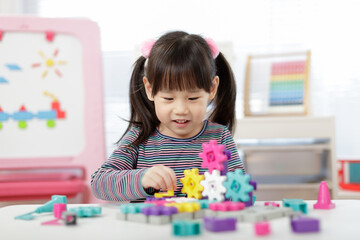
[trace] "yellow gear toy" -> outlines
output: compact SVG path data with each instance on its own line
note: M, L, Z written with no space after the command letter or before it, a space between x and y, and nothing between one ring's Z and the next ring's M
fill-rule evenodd
M197 199L201 199L202 197L202 192L204 188L200 183L200 181L204 180L205 177L203 175L199 175L199 169L195 168L191 170L185 170L184 173L185 177L180 179L180 180L183 185L183 187L181 191L182 193L186 193L188 198L189 198L193 197Z

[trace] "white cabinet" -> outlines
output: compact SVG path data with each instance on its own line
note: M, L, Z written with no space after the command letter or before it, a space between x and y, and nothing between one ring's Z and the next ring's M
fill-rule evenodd
M338 197L336 157L335 136L335 121L334 117L312 117L304 116L302 117L249 117L237 120L237 124L234 138L238 145L238 149L244 153L244 161L249 174L254 176L262 176L263 181L258 183L258 189L255 193L259 200L280 200L285 197L290 198L316 199L320 181L324 179L326 180L334 198Z

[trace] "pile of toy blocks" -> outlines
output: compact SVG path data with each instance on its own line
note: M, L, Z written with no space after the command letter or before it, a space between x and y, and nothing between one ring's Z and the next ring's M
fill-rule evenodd
M195 235L200 234L201 230L201 221L193 221L201 218L205 229L212 232L227 231L232 231L236 230L236 222L253 222L256 235L266 235L270 233L270 229L269 220L282 217L290 217L293 232L314 232L319 231L319 220L304 216L307 212L307 204L301 199L284 199L282 208L278 203L272 202L266 202L264 206L252 206L256 198L253 193L256 188L256 182L251 180L250 174L244 174L242 170L238 169L233 172L227 172L227 161L231 158L231 154L226 150L224 145L218 145L213 139L208 143L203 144L203 151L198 155L203 159L202 167L209 170L202 175L200 174L198 169L189 169L184 171L184 178L179 179L183 185L181 192L186 194L188 197L174 197L174 193L172 189L165 193L156 193L154 197L150 197L143 203L138 203L122 204L120 213L116 217L121 220L153 224L165 224L172 223L173 233L180 236Z

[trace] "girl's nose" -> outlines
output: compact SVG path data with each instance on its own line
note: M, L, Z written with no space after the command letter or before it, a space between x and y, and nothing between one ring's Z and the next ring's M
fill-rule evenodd
M185 101L178 101L177 100L176 105L174 109L174 113L179 114L186 114L188 113L188 109L187 105Z

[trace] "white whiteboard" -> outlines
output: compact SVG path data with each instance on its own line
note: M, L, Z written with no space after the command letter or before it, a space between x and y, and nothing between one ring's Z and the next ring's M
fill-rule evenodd
M1 125L0 132L0 158L19 158L73 156L79 154L83 149L85 144L84 127L84 82L82 57L83 53L81 42L73 35L59 34L51 41L47 41L43 32L39 33L19 32L5 32L0 43L0 121ZM47 126L47 120L41 118L40 112L49 112L55 97L60 106L65 113L65 118L53 119L54 127ZM26 127L21 129L16 114L22 106L33 115L31 119L25 121Z

